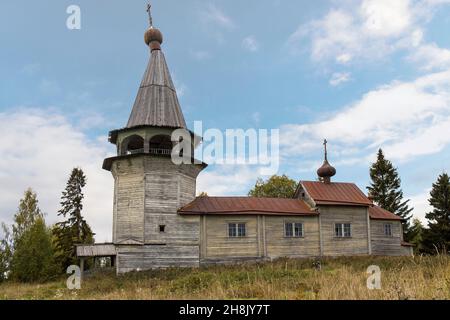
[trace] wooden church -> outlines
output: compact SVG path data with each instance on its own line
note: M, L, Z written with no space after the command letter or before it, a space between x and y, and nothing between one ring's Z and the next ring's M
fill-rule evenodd
M117 156L104 160L103 169L111 172L114 180L113 231L113 243L77 247L77 253L83 264L85 258L110 256L118 273L168 267L197 267L204 264L235 263L246 261L264 261L282 257L303 258L308 257L370 255L412 255L412 246L403 241L401 218L376 206L355 184L332 182L331 178L336 174L336 170L329 164L326 151L324 165L317 171L321 181L300 181L294 199L278 199L239 197L196 197L196 179L207 164L175 164L171 157L172 147L171 135L174 130L187 128L174 85L162 50L163 34L153 26L150 15L150 27L145 34L145 42L150 48L151 56L126 127L110 132L109 141L117 146Z

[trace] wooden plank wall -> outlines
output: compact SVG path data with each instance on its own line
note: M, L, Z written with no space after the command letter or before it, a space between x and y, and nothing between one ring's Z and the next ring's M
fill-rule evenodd
M199 246L194 246L182 245L178 246L174 245L147 245L145 246L118 246L117 251L117 272L122 273L139 270L140 271L157 268L180 267L199 267Z
M267 254L269 258L288 257L303 257L320 256L320 247L319 230L318 217L288 217L268 216L265 218L266 224L266 238ZM304 233L304 237L300 238L286 238L284 235L284 222L303 223Z
M115 180L116 187L114 206L114 234L114 240L116 244L124 241L132 240L144 243L144 168L142 158L133 158L115 162L112 170Z
M205 259L218 258L252 257L257 257L261 255L258 245L258 221L257 216L206 216L203 231L205 233L206 247L203 251L205 256L201 257ZM230 238L228 235L228 223L246 223L247 232L247 236L242 238Z
M199 265L200 216L194 216L185 217L177 214L177 210L182 206L190 202L195 198L196 178L201 170L200 166L188 165L177 166L173 164L170 158L144 156L121 160L117 160L113 166L113 174L115 178L114 225L114 243L120 247L117 264L119 272L125 272L130 270L156 268L167 266L186 266ZM160 224L165 226L164 232L160 232ZM123 248L123 244L129 244Z
M318 217L268 216L258 215L238 216L213 215L209 216L203 216L201 220L201 260L208 260L225 261L236 258L268 258L272 259L282 257L312 257L320 255L320 249L318 221ZM304 238L288 238L284 237L284 222L300 222L304 224ZM230 238L228 235L228 223L246 223L247 231L247 236L243 238Z
M322 246L323 255L328 256L336 256L369 255L368 227L367 222L368 209L364 207L340 206L321 206L319 209L321 221ZM352 227L352 238L336 238L334 227L335 223L351 223Z
M406 249L401 246L402 239L401 222L397 221L371 220L371 231L372 253L374 255L393 256L410 255L410 250ZM384 235L384 224L392 224L392 237Z

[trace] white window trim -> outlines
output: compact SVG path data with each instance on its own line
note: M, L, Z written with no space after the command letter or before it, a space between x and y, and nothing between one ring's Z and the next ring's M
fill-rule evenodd
M232 239L236 239L243 238L247 237L248 232L247 231L247 223L245 222L228 222L227 225L227 232L228 238ZM239 236L239 225L244 225L244 233L246 233L242 236ZM234 227L236 236L231 236L230 233L230 225L235 225Z
M299 222L285 221L283 231L285 239L286 238L304 238L304 232L305 234L304 228L304 224L303 222ZM296 236L295 233L295 226L296 224L300 224L301 226L301 234L300 236ZM288 236L286 232L286 225L288 224L292 224L292 236Z
M334 234L334 238L343 239L347 239L352 238L353 234L353 231L352 224L348 222L344 222L346 223L334 223L334 231L333 229ZM339 224L342 228L342 235L340 236L336 234L336 228ZM350 234L349 236L345 236L345 225L349 225L350 227Z

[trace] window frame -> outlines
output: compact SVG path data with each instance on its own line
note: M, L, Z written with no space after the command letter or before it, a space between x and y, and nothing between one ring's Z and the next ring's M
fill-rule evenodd
M383 233L385 237L393 237L393 224L391 223L384 223L383 226ZM387 231L386 227L389 226L389 234L385 231Z
M305 231L304 230L304 223L302 222L285 221L284 224L284 238L290 238L288 239L297 238L304 238ZM300 233L301 234L297 235L296 230L299 225L300 227ZM290 231L291 234L288 234L287 230L291 230ZM291 225L289 229L287 227L289 225Z
M228 222L227 225L227 230L228 238L233 239L238 239L247 237L247 223L245 222Z
M353 231L352 226L352 224L348 222L343 222L345 223L334 223L334 238L341 239L347 239L352 238ZM340 235L338 232L338 226L340 226ZM348 233L346 233L346 229L348 229ZM345 227L348 225L348 228Z

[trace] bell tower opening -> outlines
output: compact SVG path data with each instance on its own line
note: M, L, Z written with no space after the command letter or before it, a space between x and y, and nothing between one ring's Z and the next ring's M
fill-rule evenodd
M141 136L137 135L133 135L129 137L128 137L122 142L121 147L121 155L126 155L142 153L144 152L144 140Z
M162 155L170 155L172 151L173 145L173 143L170 136L166 135L158 135L151 138L149 144L149 150L151 154Z

